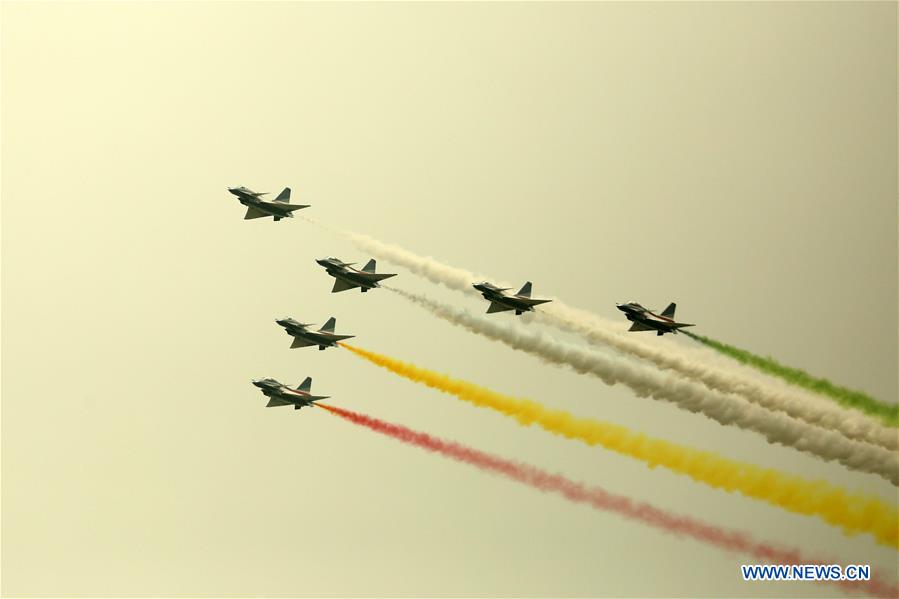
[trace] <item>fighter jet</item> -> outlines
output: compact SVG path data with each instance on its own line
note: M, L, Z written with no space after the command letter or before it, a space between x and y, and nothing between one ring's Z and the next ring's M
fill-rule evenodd
M228 189L229 192L236 196L242 204L248 207L244 219L251 219L272 216L276 222L284 218L293 218L293 211L311 206L309 205L293 205L288 203L291 191L288 186L272 201L265 200L260 197L269 192L255 192L245 187L237 187Z
M310 323L300 323L290 317L286 317L276 320L276 323L283 327L294 339L290 347L293 348L306 347L318 345L319 350L323 350L327 347L336 347L337 342L345 339L354 337L354 335L336 335L334 331L336 320L333 316L328 320L322 328L317 331L311 330L307 327L314 326Z
M628 331L643 331L654 330L660 336L666 333L677 333L678 329L696 325L674 322L676 303L670 303L664 311L658 315L636 302L630 302L625 304L616 304L617 308L625 314L626 318L633 323Z
M534 299L530 298L532 285L530 281L526 282L520 290L514 295L506 294L512 288L500 288L486 281L472 286L482 293L483 297L491 302L486 313L491 313L514 310L517 316L526 311L533 311L534 306L553 301L544 299Z
M370 289L380 287L379 281L396 276L396 274L375 274L376 262L373 258L360 270L351 267L356 263L346 263L334 257L315 260L319 265L323 266L330 275L336 279L331 293L339 292L359 287L363 293Z
M310 394L312 378L308 376L296 389L292 389L276 380L271 378L257 379L252 381L253 384L261 389L264 395L270 399L265 407L274 407L288 405L293 405L295 410L300 409L307 406L312 407L316 401L325 399L329 396L314 396Z

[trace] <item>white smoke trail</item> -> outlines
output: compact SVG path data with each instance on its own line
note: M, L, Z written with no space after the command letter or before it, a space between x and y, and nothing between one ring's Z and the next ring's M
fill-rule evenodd
M387 244L366 235L344 231L342 233L352 241L357 247L378 257L403 267L412 272L425 278L434 283L443 285L453 290L465 292L475 295L480 293L471 286L475 282L487 279L487 277L478 275L464 269L449 266L429 257L423 257L392 244Z
M670 347L658 347L636 341L605 329L589 316L561 304L547 306L535 315L536 320L579 335L590 343L607 345L625 353L644 359L661 368L674 371L681 375L702 383L711 389L727 393L738 394L751 402L772 410L780 411L808 423L838 432L848 438L874 444L889 450L899 449L899 431L883 425L868 417L840 407L830 402L822 402L803 392L791 391L765 384L753 378L738 375L679 354Z
M622 326L554 299L552 303L542 305L535 315L537 321L580 336L592 344L603 344L699 382L714 390L740 395L751 402L772 410L780 411L811 424L836 431L847 438L874 444L889 450L899 449L899 432L855 410L848 410L830 402L823 402L807 393L773 384L743 372L737 365L729 369L719 359L710 364L708 359L696 359L697 352L669 345L662 347L624 334ZM476 275L466 270L446 265L432 258L419 256L395 245L385 243L365 235L343 232L359 248L404 268L433 282L455 290L478 295L471 283L488 278Z
M854 470L876 474L899 486L899 455L880 447L847 439L836 432L811 425L777 412L771 412L735 395L718 392L672 374L666 375L648 366L598 353L592 349L566 344L540 332L528 330L518 325L485 318L422 296L391 287L389 289L451 323L504 344L510 347L536 356L549 363L569 366L578 372L594 375L610 385L621 383L635 391L637 395L670 402L685 410L702 414L724 425L732 425L763 434L770 443L788 446L828 461L836 461Z

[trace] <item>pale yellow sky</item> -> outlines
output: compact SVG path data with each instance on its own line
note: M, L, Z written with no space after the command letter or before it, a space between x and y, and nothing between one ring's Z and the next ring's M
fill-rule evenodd
M2 3L2 594L6 596L835 596L821 586L743 583L738 568L746 560L508 482L372 434L317 411L271 410L249 380L269 375L294 385L308 375L334 403L568 475L578 480L847 563L871 563L877 572L896 570L896 554L864 536L849 538L821 523L533 430L389 375L339 350L295 350L273 319L285 315L320 324L331 315L360 345L489 386L698 448L897 499L889 483L765 443L764 439L537 361L439 322L385 291L335 294L314 258L368 259L343 239L301 221L242 220L244 210L225 188L237 185L276 192L288 184L309 215L505 281L533 280L535 291L615 319L615 302L678 303L678 314L702 332L895 402L897 393L896 5L892 3L572 3L568 4ZM485 306L392 269L397 284L480 312Z

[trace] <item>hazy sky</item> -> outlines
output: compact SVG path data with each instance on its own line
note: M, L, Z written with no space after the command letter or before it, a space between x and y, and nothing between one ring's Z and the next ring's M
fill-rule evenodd
M368 234L505 281L534 281L534 291L618 319L614 303L634 299L656 308L677 300L679 315L702 333L897 401L896 7L894 3L375 4L211 3L2 3L2 592L5 596L262 595L740 596L836 594L819 586L743 583L738 566L751 558L728 555L402 445L315 410L269 409L250 379L271 376L294 385L310 374L314 390L340 405L566 474L572 478L847 563L871 563L876 571L896 570L896 554L863 535L851 539L818 521L703 486L619 455L560 439L392 376L341 350L295 350L273 319L285 315L316 324L336 315L338 331L355 334L359 345L582 415L622 424L651 435L897 500L889 483L765 443L763 438L549 365L438 321L387 291L336 293L314 258L368 259L342 238L302 221L241 220L245 210L225 189L239 184L274 193L287 185L319 222ZM482 312L486 304L427 284L385 263L398 285ZM689 343L666 335L658 344Z

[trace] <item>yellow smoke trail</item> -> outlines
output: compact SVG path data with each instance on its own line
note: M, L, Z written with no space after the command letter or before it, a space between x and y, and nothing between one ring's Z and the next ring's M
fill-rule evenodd
M535 424L550 432L593 445L597 445L640 460L652 467L659 465L716 488L737 492L799 514L816 516L850 534L861 532L871 533L879 543L899 548L899 519L896 508L872 496L849 493L822 480L813 481L746 463L726 459L711 452L697 450L633 432L624 427L595 420L577 417L565 411L549 409L536 402L512 397L360 348L341 343L342 347L363 358L400 376L442 391L481 407L487 407L517 419L524 426Z

